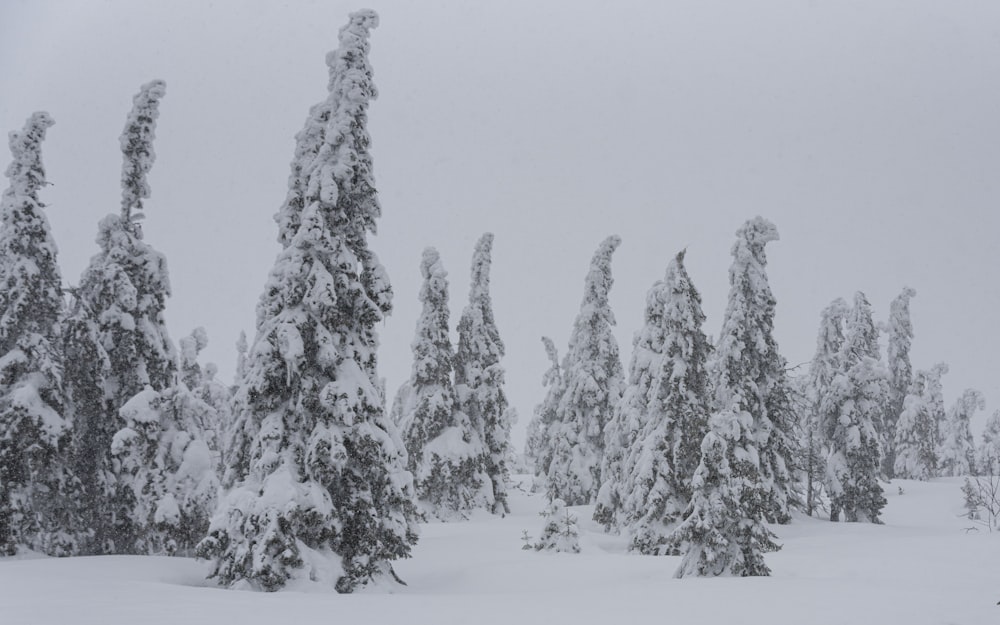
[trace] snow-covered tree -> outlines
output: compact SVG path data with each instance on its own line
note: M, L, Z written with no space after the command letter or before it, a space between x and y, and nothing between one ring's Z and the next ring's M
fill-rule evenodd
M883 445L884 451L883 474L890 479L894 478L896 425L905 407L905 399L910 390L913 379L912 366L910 360L910 350L913 337L913 331L910 317L909 300L916 295L916 290L906 286L901 293L891 302L888 326L887 365L890 377L888 402L885 414Z
M556 552L577 553L581 551L579 540L579 532L576 517L571 514L562 500L554 498L541 514L546 520L539 541L533 545L535 550Z
M926 379L926 396L928 405L935 423L934 434L934 442L936 450L940 448L946 431L946 413L943 395L942 377L949 372L949 366L944 362L933 365L927 372Z
M542 402L535 407L534 416L529 424L525 450L525 456L533 465L535 475L541 477L547 475L549 465L552 458L550 440L551 435L550 431L557 422L557 410L563 390L562 377L557 350L551 338L542 336L542 341L550 362L550 368L543 374L542 383L543 387L549 387Z
M982 442L978 449L977 464L980 473L988 476L997 475L1000 470L1000 410L996 410L987 421L982 436Z
M620 244L619 236L610 236L602 242L593 256L584 285L584 295L580 311L575 321L562 367L563 390L557 410L557 423L551 428L550 443L552 455L547 474L547 493L550 499L561 499L569 505L583 505L594 501L600 488L600 474L605 445L605 426L613 415L623 390L624 376L616 340L612 330L615 320L607 298L613 282L611 271L611 257Z
M683 250L668 265L665 278L655 284L647 296L646 324L636 338L628 383L618 414L625 431L621 474L618 490L621 504L615 515L620 525L626 527L631 538L630 548L645 554L668 552L676 545L668 545L668 538L691 500L691 479L700 461L701 443L708 429L710 391L706 366L711 348L702 328L705 316L701 308L701 298L685 269Z
M894 477L905 479L928 480L935 476L937 472L936 432L937 426L933 416L927 390L927 372L918 371L915 375L909 391L904 399L903 410L896 423L894 441L895 457L893 471Z
M422 255L421 272L424 281L419 296L423 306L416 328L416 336L412 344L414 359L411 376L404 389L410 398L397 402L408 411L399 416L399 422L408 424L402 431L409 458L408 468L413 473L417 497L425 514L444 520L463 518L473 509L493 507L493 495L489 475L484 472L485 449L478 433L473 427L468 416L458 409L458 399L452 379L454 355L450 338L447 274L435 249L427 248Z
M234 379L235 385L238 385L246 374L247 364L246 360L249 347L247 340L246 332L241 330L237 341L235 345L237 352L236 369Z
M11 555L23 547L51 555L66 556L79 552L89 532L80 514L82 486L72 471L69 454L72 426L64 417L61 356L59 352L59 320L62 310L61 277L56 258L57 250L38 193L47 183L41 156L41 144L49 127L54 123L48 114L40 111L29 118L20 132L10 132L9 141L12 160L5 173L11 183L0 199L0 555Z
M735 477L743 482L742 501L746 517L784 523L790 520L789 508L799 500L794 480L798 450L794 432L796 420L792 406L785 359L780 355L774 335L775 300L769 286L766 271L766 243L779 239L775 225L760 217L754 217L737 230L737 240L732 249L733 261L729 273L730 290L722 328L710 367L715 411L729 410L739 415L747 412L753 424L739 445L748 453L741 454L731 468Z
M830 499L832 521L837 521L842 511L847 522L863 521L879 523L879 515L886 502L879 478L881 467L879 428L888 393L888 373L879 359L878 330L872 318L871 307L863 293L857 292L846 324L844 341L838 358L840 366L821 402L822 428L830 449L827 461L826 489Z
M774 541L775 537L758 518L746 517L743 501L744 482L732 470L733 459L744 454L742 441L751 437L754 425L752 417L746 412L721 411L710 418L709 430L700 446L700 461L691 480L692 498L683 520L668 541L679 545L683 558L674 577L698 576L767 576L771 572L764 562L763 553L781 549Z
M981 392L975 389L966 389L949 410L945 421L946 425L942 442L938 452L940 476L951 477L977 475L975 442L970 429L970 421L975 412L985 407L985 400Z
M827 442L823 425L827 418L822 412L825 399L831 392L833 382L841 368L840 360L844 341L843 324L849 310L847 303L841 298L837 298L822 311L820 328L818 333L816 351L810 365L806 390L806 398L808 409L803 420L806 482L807 480L806 507L810 516L819 498L819 484L823 481L825 474L825 453Z
M458 326L459 340L455 358L455 382L460 408L478 432L486 451L484 468L492 484L493 513L509 514L507 498L509 475L508 459L510 452L510 414L504 387L504 370L500 362L506 351L495 323L489 288L493 235L487 232L476 243L472 261L469 301L462 314Z
M340 48L327 57L331 78L327 100L311 109L304 129L298 134L287 198L276 217L282 247L258 305L257 332L248 360L247 373L235 396L236 419L224 483L230 489L212 520L209 536L199 546L199 555L213 560L211 575L224 585L240 583L267 590L282 588L292 577L311 578L348 593L376 578L392 577L391 560L408 556L416 538L412 482L403 441L385 413L384 393L377 369L377 326L391 310L391 289L387 274L366 240L381 212L375 191L366 112L376 94L369 59L369 37L379 18L372 10L353 13L339 34Z

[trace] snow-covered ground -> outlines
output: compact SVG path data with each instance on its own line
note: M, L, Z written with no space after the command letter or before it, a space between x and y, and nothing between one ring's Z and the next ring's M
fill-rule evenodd
M991 534L962 516L961 479L944 479L926 483L895 480L887 489L886 525L836 524L800 516L791 525L774 528L784 549L767 557L771 578L672 578L680 558L630 555L621 538L605 535L589 519L591 507L571 508L580 518L582 554L541 553L521 550L523 530L537 537L544 520L537 515L545 500L516 490L511 497L512 514L502 519L483 514L466 523L426 524L411 559L397 563L396 570L408 584L343 596L317 587L300 587L272 594L218 589L204 579L205 562L165 557L103 557L60 559L0 559L0 623L7 625L222 624L373 623L508 625L538 623L599 624L630 623L635 616L643 623L893 625L1000 623L1000 533Z

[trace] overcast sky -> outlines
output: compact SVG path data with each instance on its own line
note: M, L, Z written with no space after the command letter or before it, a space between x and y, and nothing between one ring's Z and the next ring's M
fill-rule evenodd
M944 390L949 404L967 386L985 392L989 410L1000 406L1000 284L997 280L1000 174L1000 2L951 0L728 2L440 1L377 2L381 25L372 36L372 61L380 96L369 111L376 179L384 214L372 244L388 269L396 293L394 313L381 330L381 369L391 393L409 375L422 248L435 245L450 273L453 327L466 301L472 245L485 230L495 232L492 292L499 329L506 344L508 392L522 419L514 432L519 447L533 407L545 394L539 380L547 365L540 337L548 334L564 352L591 255L605 235L621 234L611 298L626 368L648 289L680 248L688 247L687 267L704 300L707 334L718 334L728 289L727 274L734 231L758 213L776 223L782 239L769 245L769 274L777 302L777 339L791 365L812 358L820 311L830 300L864 290L881 320L903 285L913 286L914 366L949 363ZM96 247L97 221L120 206L120 134L138 86L156 77L168 83L158 127L144 238L167 256L173 290L165 315L175 341L197 326L207 327L210 343L205 355L231 380L239 330L253 338L257 300L278 249L273 215L284 199L294 141L310 107L326 95L326 56L354 4L328 0L314 2L51 0L0 1L0 129L19 129L32 111L47 110L56 121L42 149L51 186L44 193L66 283L75 284Z

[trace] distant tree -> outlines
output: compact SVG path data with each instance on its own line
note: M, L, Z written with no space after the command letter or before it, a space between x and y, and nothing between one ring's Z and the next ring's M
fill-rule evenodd
M552 458L551 444L552 430L558 426L558 407L563 391L563 383L557 350L551 338L542 336L542 341L550 362L550 367L543 376L542 381L543 387L549 387L542 402L535 407L533 419L529 423L525 451L526 458L533 463L535 475L541 477L547 475Z
M741 454L741 441L752 437L753 419L747 412L723 411L712 416L708 431L701 445L701 455L691 483L692 498L682 521L668 541L679 545L683 558L675 574L677 578L689 576L767 576L771 572L764 562L763 553L781 549L774 541L775 537L759 519L747 518L742 500L742 480L735 476L731 468L733 459Z
M41 144L49 127L54 123L47 113L39 112L31 115L20 132L10 132L9 139L12 160L5 173L11 183L0 199L0 555L12 555L22 547L56 556L75 555L88 537L88 528L80 514L82 486L70 467L71 424L64 418L62 360L59 351L59 320L62 310L61 278L56 257L57 251L38 193L47 183L41 156Z
M937 474L937 455L935 442L937 425L933 416L927 386L927 372L917 371L909 392L904 399L903 410L896 424L894 445L895 457L893 475L903 479L929 480Z
M503 514L509 513L507 494L510 472L509 468L511 417L504 388L504 370L500 362L506 351L495 323L489 287L493 235L487 232L477 242L473 256L469 302L463 311L458 326L459 341L455 357L455 384L461 410L471 422L485 446L484 466L492 484L494 513Z
M970 429L970 422L975 411L985 408L985 399L980 391L967 388L948 411L943 440L938 452L940 476L951 477L977 475L975 442Z
M837 298L823 310L815 354L810 364L807 387L808 410L803 425L806 439L804 443L805 450L807 487L806 500L807 513L811 516L819 500L819 487L825 478L826 468L825 453L828 445L823 424L836 417L823 414L824 402L833 389L832 385L842 367L841 359L844 340L843 325L850 309L842 298Z
M864 521L878 523L880 513L886 502L879 478L881 463L879 428L888 393L888 373L879 359L878 331L872 319L871 307L863 293L857 292L846 324L844 341L838 358L840 366L822 402L821 411L824 417L823 429L830 448L827 464L826 489L831 501L831 521L837 521L842 511L847 522Z
M246 374L247 362L247 354L249 348L245 331L241 330L237 341L235 345L237 352L236 370L234 378L235 385L239 385L240 382Z
M620 237L612 236L604 240L595 252L584 285L584 296L580 312L575 321L562 367L563 390L558 408L558 423L550 437L552 456L547 475L547 493L550 499L562 499L569 505L582 505L594 502L600 487L600 470L605 445L604 430L621 396L624 377L617 344L612 331L615 321L607 297L613 282L611 271L611 257L620 243Z
M423 253L421 272L424 281L419 296L423 306L416 328L416 336L412 344L414 360L411 376L406 387L413 399L404 403L409 407L400 420L408 424L407 429L402 431L409 458L408 468L414 475L416 494L426 514L444 520L466 517L469 511L480 508L491 509L493 501L490 477L484 470L486 451L478 433L465 413L459 410L458 399L452 379L454 355L450 338L447 274L435 249L427 248Z
M224 484L229 490L212 520L209 534L198 547L199 556L212 560L211 576L226 586L241 582L266 590L278 590L294 577L309 577L332 584L339 592L350 592L376 578L392 578L391 560L408 556L416 538L412 477L406 469L406 453L397 429L385 416L384 391L377 370L377 326L391 310L391 289L386 272L366 241L381 213L374 186L366 112L376 94L369 62L369 34L379 21L374 11L364 10L351 14L349 23L340 31L338 50L327 57L331 78L327 100L312 108L297 142L287 198L276 217L282 248L258 305L257 334L248 358L246 375L235 396L235 425Z
M672 552L676 547L668 538L690 503L692 495L691 479L701 460L701 444L708 430L710 391L707 368L711 347L702 329L705 319L701 306L701 298L686 270L683 250L669 263L664 280L653 287L647 298L647 325L636 344L630 381L625 397L648 394L645 414L637 413L629 420L629 431L637 430L636 442L628 446L622 470L622 506L619 519L627 526L632 548L644 554ZM659 358L640 349L641 337L659 334ZM643 392L644 384L634 376L645 368L649 373L650 387ZM624 399L621 406L636 405ZM659 300L659 311L654 301Z
M978 451L977 467L980 473L987 476L992 476L1000 474L1000 410L996 410L987 421L982 436L982 441Z
M916 295L916 291L906 286L901 293L891 302L888 327L887 364L890 376L888 405L885 412L884 437L883 445L884 449L883 474L890 479L894 478L896 425L905 408L905 399L913 382L913 374L910 359L910 349L913 337L913 331L910 319L909 300Z
M780 355L774 333L775 299L770 289L766 273L765 244L778 239L778 231L772 223L758 216L746 222L737 232L737 240L732 249L733 261L729 272L730 290L722 327L710 369L715 396L714 411L730 410L743 419L742 413L747 413L752 420L752 428L742 430L747 436L741 447L756 450L757 456L747 454L738 459L731 468L735 477L743 483L741 500L747 518L783 523L790 522L790 508L799 501L794 478L798 453L795 431L796 422L786 370L786 360Z

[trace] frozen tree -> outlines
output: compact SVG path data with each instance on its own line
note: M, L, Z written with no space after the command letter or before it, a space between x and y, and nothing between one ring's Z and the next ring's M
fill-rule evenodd
M967 388L948 411L943 438L938 454L940 475L946 477L977 475L977 469L975 460L976 450L973 436L970 429L970 422L975 411L985 408L985 399L980 391Z
M645 554L669 552L675 545L668 545L668 538L691 500L691 479L699 463L701 443L708 429L710 391L706 367L711 348L702 328L705 316L701 308L701 298L685 269L683 250L669 264L664 279L654 285L647 296L646 325L636 338L629 380L619 411L627 433L619 489L621 505L617 515L620 524L626 526L631 539L631 548Z
M826 489L831 501L831 521L837 521L842 511L847 522L866 521L877 523L880 512L886 503L880 481L881 455L878 424L881 420L888 392L888 373L879 359L878 331L872 319L871 307L863 293L857 292L846 324L844 341L839 356L839 368L822 400L823 430L830 449L827 461Z
M739 445L746 453L741 453L732 467L733 475L743 483L741 500L746 517L784 523L790 520L789 508L799 500L794 481L797 442L794 435L796 417L793 412L785 360L780 354L774 335L775 300L769 286L766 271L766 243L779 239L777 229L767 220L757 217L746 222L737 232L737 240L732 249L733 261L729 273L730 290L722 328L710 368L714 393L714 411L729 410L743 418L742 413L748 414L753 424Z
M681 524L675 530L669 541L680 546L683 557L674 577L698 576L767 576L771 572L764 562L763 553L781 549L774 541L775 537L758 518L747 517L742 499L744 490L743 481L735 475L732 469L733 460L745 453L742 442L752 437L753 419L747 412L722 411L713 415L710 421L709 429L700 446L700 460L691 481L692 497Z
M579 553L581 550L579 542L579 532L577 524L577 518L570 513L562 499L553 499L541 514L546 519L539 541L534 544L534 549L540 551Z
M435 249L427 248L423 253L421 272L424 281L419 296L423 306L412 347L414 358L411 376L405 389L413 398L401 403L410 412L400 415L400 421L409 425L402 431L409 458L408 466L414 477L417 498L426 514L444 520L463 518L474 508L492 508L493 498L490 477L484 470L485 450L478 432L474 429L468 416L458 409L458 400L452 379L454 355L450 338L447 274Z
M913 379L912 366L910 360L910 350L913 337L913 331L910 319L909 300L916 295L916 290L906 286L901 293L891 303L888 327L887 364L890 376L888 404L885 412L884 435L883 445L884 449L883 473L890 479L894 478L896 424L905 408L905 398L909 392Z
M199 354L208 344L207 333L203 327L199 327L193 330L191 334L179 339L179 357L180 379L191 389L195 389L201 386L203 382L202 368L198 361Z
M245 331L241 330L237 341L235 345L237 352L236 371L234 381L237 386L245 375L247 367L247 353L249 348Z
M47 183L41 157L41 144L49 127L54 123L46 112L31 115L20 132L10 132L9 143L12 160L5 173L11 183L0 199L0 555L12 555L22 547L57 556L76 555L87 538L88 528L79 514L83 489L70 466L71 425L64 417L61 356L59 352L58 324L62 309L61 277L56 259L57 251L38 193Z
M507 498L509 475L508 459L510 444L511 413L507 411L508 404L504 388L504 370L500 362L505 350L494 320L489 284L493 235L487 232L480 238L475 247L472 262L469 302L462 313L458 326L459 341L455 359L455 383L461 411L468 417L485 445L485 469L492 483L493 513L509 514Z
M76 321L81 324L96 322L96 333L107 358L107 373L98 376L83 374L67 379L67 385L74 396L89 396L96 392L90 384L100 383L104 406L99 415L73 415L96 432L84 432L77 428L77 442L88 441L98 449L78 449L78 454L95 456L90 461L101 473L114 470L109 437L126 425L118 412L130 399L148 386L159 392L173 385L177 367L175 349L169 337L164 320L165 301L171 292L165 258L142 240L141 222L143 202L150 194L147 177L155 158L152 144L160 99L165 95L165 83L157 80L143 85L135 97L120 140L123 155L121 212L106 217L100 222L97 240L100 249L84 272L77 292L82 316ZM111 500L101 506L98 534L105 538L100 548L113 552L124 553L143 552L140 528L135 525L136 503L123 483L129 479L116 475ZM95 330L81 326L78 331L81 337Z
M977 468L981 474L989 476L997 475L1000 464L1000 410L996 410L987 421L982 436L982 442L978 450Z
M942 377L950 371L947 363L937 363L927 371L926 380L926 396L928 405L935 423L934 434L935 450L939 449L942 443L946 429L946 414L943 393Z
M624 379L617 343L612 330L615 320L607 298L613 282L611 271L611 257L620 243L619 236L611 236L603 241L593 256L584 286L584 295L580 311L575 321L562 367L563 390L557 410L557 422L550 435L552 456L547 475L547 493L550 499L562 499L569 505L582 505L594 502L600 488L600 473L605 444L605 426L613 415L622 392Z
M895 457L893 471L893 476L904 479L929 480L937 474L937 455L935 442L937 425L933 416L927 386L927 372L918 371L915 375L909 391L904 399L903 408L896 423L894 439Z
M806 500L807 510L810 516L819 498L819 485L825 477L825 463L824 452L827 446L823 424L829 419L823 413L824 401L831 392L833 383L841 368L841 359L844 340L844 321L849 311L849 305L841 298L837 298L822 311L816 351L810 365L806 390L808 407L803 424L807 487Z
M369 62L369 35L379 19L372 10L353 13L339 34L340 47L326 58L332 74L327 101L312 108L304 128L298 135L287 197L276 218L282 247L258 304L257 333L247 361L247 372L235 396L235 424L224 483L228 491L212 519L209 535L199 546L199 555L212 560L211 576L227 587L238 584L266 590L277 590L293 578L305 578L332 585L340 592L350 592L373 580L394 577L390 561L407 556L416 540L412 480L402 439L385 412L383 387L377 371L377 327L391 310L391 289L387 274L366 240L381 213L374 185L366 111L376 94Z
M551 366L544 374L542 380L543 387L548 387L543 401L535 407L533 420L529 423L525 453L526 457L533 462L535 475L541 477L546 476L552 459L551 438L553 429L558 427L558 408L564 388L557 350L552 340L548 337L541 337Z

